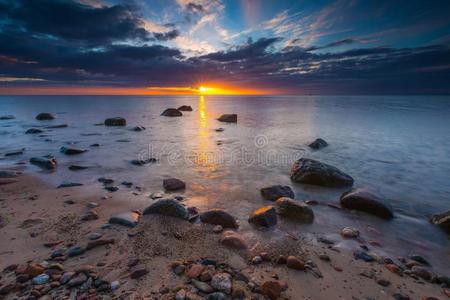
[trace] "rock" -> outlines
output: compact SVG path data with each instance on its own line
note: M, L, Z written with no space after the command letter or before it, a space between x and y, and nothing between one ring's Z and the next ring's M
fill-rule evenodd
M390 219L394 217L393 212L391 207L387 201L384 197L366 189L361 188L357 188L343 194L340 199L341 206L347 209L354 210L362 211L385 219Z
M21 172L5 170L0 170L0 178L13 178L18 177L21 173Z
M130 275L131 278L133 279L137 279L149 273L148 268L147 270L146 266L141 264L142 265L138 265L132 268Z
M213 227L213 232L217 234L217 233L221 233L223 231L223 227L221 225L217 225Z
M185 300L186 298L186 291L185 289L181 289L176 293L175 298L175 300Z
M277 223L277 216L275 208L273 206L269 205L270 206L265 206L255 210L251 215L248 220L248 222L257 226L262 226L266 227L275 226Z
M137 132L143 131L147 129L143 126L136 126L134 127L130 130Z
M390 285L391 284L390 281L386 280L388 279L381 278L376 280L377 284L382 285L380 286L386 287Z
M176 275L181 275L185 272L186 268L187 267L183 265L179 265L175 267L174 266L173 270Z
M111 290L115 290L119 288L120 286L120 282L116 280L116 281L111 282L110 286L111 288Z
M222 128L218 128L214 130L217 132L222 132L226 129Z
M71 288L74 287L79 286L88 280L88 277L83 273L79 273L74 277L72 278L68 281L67 286Z
M344 227L341 231L341 235L346 238L357 238L359 235L359 231L356 229L349 227Z
M281 295L282 289L282 288L279 282L277 281L266 281L261 285L261 289L262 293L263 294L273 300L279 299Z
M25 148L21 148L23 149L20 149L9 151L4 154L5 157L20 155L24 154Z
M432 275L428 270L423 267L419 266L413 266L411 270L413 274L427 281L431 279Z
M32 283L36 285L40 285L45 284L49 281L50 276L46 274L40 274L32 279Z
M60 184L57 188L62 188L75 187L84 185L82 183L68 182L64 182Z
M237 123L237 114L222 114L217 120L221 122L232 123Z
M218 291L223 292L227 294L231 293L232 284L231 279L231 275L227 273L221 272L223 273L216 273L212 278L211 282L211 286Z
M119 190L119 188L115 186L105 186L104 189L110 192L115 192Z
M214 288L210 286L210 285L205 282L200 281L193 279L191 281L194 286L199 290L204 293L209 294L213 292L214 292Z
M84 149L82 149L67 147L64 146L60 148L60 152L66 155L73 155L80 154L88 151Z
M200 219L203 223L207 223L216 225L220 225L224 228L231 228L235 229L238 228L238 225L235 218L231 215L223 210L219 209L212 209L207 211L200 214Z
M297 257L293 256L288 256L286 262L288 268L299 270L303 270L305 269L305 265L303 261L299 260Z
M94 210L90 210L83 215L82 214L81 220L84 221L90 221L99 219L99 217L98 213Z
M87 166L75 165L71 165L67 168L70 170L75 171L87 169L89 168Z
M69 248L67 252L67 255L70 257L72 257L80 255L85 253L86 251L86 249L80 246L74 246L70 248Z
M307 204L285 197L281 197L276 201L277 209L278 214L283 217L304 223L312 223L314 219L314 213L312 209Z
M143 213L144 215L151 214L158 214L175 217L184 219L188 219L188 212L186 208L181 204L177 201L173 199L160 199L145 209Z
M440 214L436 214L432 216L431 221L433 224L438 226L448 233L450 234L450 210Z
M288 186L275 185L273 186L267 187L260 189L262 197L266 200L275 201L279 198L282 197L295 198L295 195L292 189Z
M208 295L206 299L209 300L225 300L227 299L225 294L220 292L214 292L216 293L212 293Z
M320 260L324 261L329 262L331 261L330 257L326 254L320 254L319 257Z
M312 159L301 158L292 165L290 178L295 182L329 187L345 187L353 185L353 178L346 174L341 171L335 167Z
M191 106L185 105L183 105L179 107L178 110L181 111L191 111L193 110Z
M1 117L0 115L0 120L10 120L15 119L15 116L11 115L2 115Z
M97 143L93 143L95 144L91 144L90 147L98 147L101 145Z
M60 124L56 125L46 126L46 128L51 129L55 129L66 128L69 126L66 124Z
M99 182L104 184L105 185L111 184L115 182L113 181L115 180L108 178L101 177L97 179L98 181Z
M430 266L430 263L423 257L419 255L412 255L408 258L410 259L420 263L421 264L426 266Z
M178 179L174 178L170 178L168 179L164 179L163 181L163 185L164 189L168 191L172 191L181 190L186 188L186 184L182 181Z
M115 243L115 239L111 238L112 239L99 239L88 242L86 246L86 250L90 250L97 247L110 244L114 244Z
M115 117L113 118L108 118L104 121L104 125L107 126L126 126L126 120L124 118L120 117Z
M399 274L400 275L402 273L400 267L394 264L386 264L385 267L390 271L395 274Z
M44 169L52 170L56 168L57 164L57 162L55 158L48 158L34 157L30 159L30 163Z
M245 241L240 234L237 233L233 231L228 231L224 232L222 237L220 240L221 243L226 246L231 248L240 249L246 249L247 245Z
M190 278L195 278L199 277L204 270L204 266L200 264L193 264L189 269L187 273L187 276Z
M150 158L148 159L141 159L131 160L130 163L137 166L142 166L150 163L154 163L158 161L157 160L156 158Z
M410 297L407 295L403 293L398 292L398 293L393 294L393 298L397 300L410 300Z
M328 146L328 143L324 140L320 138L317 139L308 146L311 148L317 150L324 148L324 147Z
M140 218L139 214L135 212L125 212L123 213L114 214L114 215L110 217L109 222L111 224L117 224L128 227L133 227L137 226Z
M27 134L38 134L44 132L43 130L35 128L31 128L29 129L24 133Z
M371 262L375 261L374 257L373 257L367 253L363 251L358 250L354 252L354 258L358 260L359 259L360 259L366 262Z
M42 265L34 263L33 263L29 265L26 270L25 273L32 277L35 277L43 273L44 273L45 269Z
M52 120L56 118L50 113L39 113L35 118L38 120Z
M183 115L180 111L174 108L169 108L165 110L161 113L161 116L172 117L179 117Z
M132 182L124 181L122 182L121 183L121 184L128 188L132 187L133 183Z
M263 260L261 256L254 256L251 261L252 263L252 264L256 265L261 264Z

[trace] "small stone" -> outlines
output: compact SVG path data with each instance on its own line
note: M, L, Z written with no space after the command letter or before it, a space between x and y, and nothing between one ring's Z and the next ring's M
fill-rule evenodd
M91 209L96 208L100 205L99 204L95 202L89 202L88 204L87 202L87 207Z
M328 261L327 262L331 261L331 260L329 256L325 254L321 254L320 256L319 254L319 258L324 261Z
M223 227L221 225L217 225L213 227L213 232L217 234L222 232L223 231Z
M299 270L303 270L305 269L305 265L303 261L299 260L297 257L293 256L289 256L288 258L287 256L287 261L286 261L288 269L289 268Z
M276 201L277 199L282 197L295 198L295 195L293 191L289 186L275 185L273 186L265 187L260 190L262 197L266 200L272 201Z
M386 264L385 267L390 271L393 273L397 274L401 274L401 271L400 267L394 264Z
M222 114L217 120L221 122L230 123L237 123L237 114Z
M84 214L81 218L82 221L91 221L99 219L99 217L98 213L94 210L90 210Z
M186 268L187 267L183 265L179 265L175 267L174 268L174 273L177 275L181 275L185 272Z
M91 240L97 240L102 237L102 234L101 233L93 232L94 233L90 233L88 236L88 239Z
M187 276L190 278L196 278L200 276L204 269L204 266L200 264L193 264L189 269L187 273Z
M231 275L227 273L216 273L212 278L211 282L211 286L217 290L223 292L227 294L230 294L232 285L231 280Z
M430 280L432 276L430 272L426 269L424 267L418 266L413 266L411 270L413 274L425 280Z
M225 228L231 228L235 229L238 228L238 225L235 218L232 215L225 211L220 209L211 209L200 214L200 220L204 223L212 224L216 225L220 225Z
M252 261L252 264L257 265L257 264L261 264L263 260L261 256L254 256L251 261Z
M242 237L242 236L237 233L233 231L227 231L225 232L224 232L222 237L220 240L221 243L226 246L231 248L240 249L246 249L247 245L245 241Z
M127 264L129 268L133 267L137 265L138 265L140 260L137 258L131 258L128 262L128 264Z
M56 118L50 113L40 113L35 117L37 121L38 120L52 120Z
M113 118L109 118L104 121L104 125L107 126L126 126L126 120L124 118L120 117L115 117Z
M270 298L270 299L275 300L280 298L282 290L282 288L279 282L277 281L266 281L261 285L261 289L262 293Z
M287 262L287 258L285 256L281 255L276 259L277 264L286 264Z
M380 286L386 287L390 285L391 284L390 281L387 280L383 278L378 279L376 280L377 284L382 285Z
M65 272L61 277L59 282L64 285L65 284L69 282L71 278L73 278L75 274L75 272Z
M426 266L430 266L430 264L426 259L419 255L413 255L408 258L410 259L420 263L421 264Z
M73 287L78 286L84 283L88 278L84 273L80 273L76 275L76 276L69 280L70 281L66 284L70 287Z
M175 300L185 300L186 298L186 290L182 289L181 289L176 293L175 298Z
M113 244L115 241L115 239L99 239L92 241L88 242L86 246L86 250L88 250L101 246L109 244Z
M168 179L164 179L163 182L163 187L168 191L174 191L181 190L186 188L186 184L182 181L176 178L170 178Z
M212 293L207 296L207 300L226 300L226 295L224 293L218 292L214 292L216 293Z
M375 260L373 256L369 255L368 253L363 251L358 250L354 252L354 258L358 260L359 259L360 259L366 262L373 262Z
M307 146L315 150L318 150L323 148L329 145L328 144L324 139L318 138Z
M111 290L115 290L119 288L120 286L120 282L116 280L116 281L111 282Z
M32 279L33 284L38 285L46 284L49 280L49 275L45 274L40 274Z
M194 286L202 292L208 294L214 292L214 288L212 287L208 284L204 282L193 279L191 281Z
M30 275L31 277L35 277L43 273L44 273L45 270L43 266L39 264L33 263L29 265L26 270L26 274Z
M344 227L341 231L341 235L346 238L355 238L359 236L359 231L356 229L349 227Z
M85 253L86 249L80 246L75 246L68 249L67 254L70 257L72 257L80 255Z
M403 293L399 293L401 292L393 294L393 298L397 300L410 300L410 297L407 295Z
M137 279L149 273L149 272L145 265L138 265L134 267L133 268L131 272L130 277L133 279Z
M109 222L111 224L117 224L128 227L133 227L137 226L140 218L139 214L135 212L125 212L123 213L119 213L114 215L110 217Z

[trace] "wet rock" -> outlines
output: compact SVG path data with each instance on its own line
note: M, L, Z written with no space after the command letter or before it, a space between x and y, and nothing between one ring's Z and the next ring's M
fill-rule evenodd
M81 220L84 221L91 221L99 219L99 217L98 213L94 210L90 210L83 215L82 214Z
M136 126L134 127L130 130L137 132L143 131L147 129L143 126Z
M181 111L191 111L193 110L191 106L185 105L183 105L179 107L178 110Z
M88 280L88 277L83 273L78 273L77 275L69 280L67 284L68 287L74 287L79 286Z
M13 156L22 155L24 153L25 149L26 148L21 148L23 149L20 149L9 151L4 154L5 157Z
M114 215L110 217L109 222L111 224L116 224L128 227L133 227L137 226L140 218L139 214L135 212L125 212L123 213L114 214Z
M299 222L306 223L312 223L314 219L314 213L312 209L307 204L285 197L280 197L276 202L277 207L277 211L280 216L288 218Z
M79 246L74 246L70 248L69 248L67 252L67 255L70 257L72 257L80 255L85 253L86 251L87 250L83 247Z
M99 239L88 242L86 246L86 250L90 250L97 247L110 244L114 244L115 243L115 239L111 238L112 239Z
M40 285L45 284L49 281L50 276L46 274L40 274L32 279L32 283L36 285Z
M212 293L208 295L206 299L209 300L225 300L227 299L225 294L220 292L214 292L216 293Z
M98 147L101 145L97 143L93 143L95 144L91 144L90 147Z
M60 148L60 152L66 155L74 155L81 154L85 152L87 152L87 150L83 149L74 148L70 147L66 147L64 146Z
M428 270L423 267L419 266L413 266L411 270L413 275L417 275L416 276L428 281L429 280L431 279L432 275Z
M275 208L273 206L269 205L270 206L265 206L255 210L251 215L248 220L248 222L257 226L261 226L266 227L275 226L277 223L277 216Z
M207 211L200 214L200 219L203 223L207 223L216 225L220 225L224 228L231 228L235 229L238 228L238 225L235 218L231 215L225 211L220 209L212 209Z
M403 293L395 293L394 295L393 293L393 298L397 300L410 300L410 297L407 295Z
M208 283L200 281L193 279L192 280L192 284L199 290L204 293L209 294L213 292L214 292L214 288L209 285Z
M319 257L320 260L324 261L329 262L331 261L330 257L326 254L320 254Z
M181 289L178 291L177 292L175 296L175 300L185 300L186 298L186 291L185 289Z
M115 117L113 118L108 118L104 121L104 125L107 126L126 126L126 120L124 118L120 117Z
M2 115L1 117L0 115L0 120L10 120L15 119L15 116L11 115Z
M164 179L163 182L163 186L165 190L170 191L174 191L181 190L186 188L186 183L176 178L170 178L168 179Z
M173 199L161 199L152 204L144 210L143 214L145 215L150 214L158 214L170 216L185 219L189 218L188 217L188 212L186 208L181 204L177 201Z
M87 166L75 165L71 165L67 168L70 170L75 171L88 169L88 167Z
M263 294L273 300L279 299L281 295L282 289L282 287L278 281L266 281L261 285L261 289L262 293Z
M432 216L431 221L434 224L438 226L448 233L450 234L450 210L440 214L436 214Z
M105 186L104 189L110 192L115 192L119 190L119 188L115 186Z
M386 279L382 278L376 280L377 284L382 285L380 286L386 287L390 285L392 283Z
M0 178L13 178L18 177L21 173L21 172L5 170L0 170Z
M37 120L52 120L56 118L50 113L40 113L34 118Z
M157 160L156 158L151 158L147 159L138 159L132 160L129 162L133 165L139 166L143 166L150 163L154 163L158 161Z
M187 273L187 276L190 278L195 278L199 277L204 270L204 266L200 264L193 264L189 269Z
M358 259L362 260L366 262L372 262L376 260L370 255L366 252L358 250L354 252L354 258L358 260Z
M262 263L263 261L262 257L260 256L254 256L251 261L253 263L251 264L257 265Z
M331 187L345 187L353 185L353 178L343 172L337 168L333 166L323 163L313 159L301 158L292 165L290 178L295 182L307 184Z
M211 282L211 286L218 291L223 292L227 294L231 293L232 284L231 279L231 275L227 273L221 272L223 273L216 273L212 278Z
M146 266L141 264L142 265L138 265L132 268L130 275L130 276L132 279L136 279L140 278L149 273L148 268L147 270Z
M226 129L222 128L218 128L214 130L217 132L222 132Z
M217 233L221 233L223 231L223 227L221 225L217 225L213 227L213 232L217 234Z
M412 255L408 258L410 259L420 263L421 264L426 266L430 266L430 263L423 257L419 255Z
M165 110L161 113L161 116L172 117L179 117L183 115L178 109L173 108L169 108Z
M221 243L226 246L231 248L238 249L246 249L247 245L245 241L241 235L233 231L227 231L225 232L224 232L222 237L220 240Z
M286 262L288 268L299 270L303 270L305 269L305 265L303 261L294 256L288 256Z
M42 265L34 263L31 263L27 268L25 272L32 277L35 277L43 273L44 273L45 269Z
M309 147L315 150L318 150L323 148L329 145L328 144L325 140L324 140L320 138L316 139L316 140L309 144Z
M341 236L345 237L346 238L357 238L359 235L360 234L358 230L350 227L344 227L341 231Z
M64 285L65 284L71 279L75 276L76 273L74 272L65 272L61 277L59 282Z
M124 181L120 183L122 184L122 185L128 188L132 187L133 183L132 182Z
M68 124L60 124L56 125L46 126L46 128L50 129L54 129L67 128L68 126Z
M101 177L97 179L98 181L99 182L105 185L111 184L115 182L113 181L115 180L108 178Z
M68 182L64 182L60 184L57 188L64 188L75 187L84 185L82 183Z
M387 201L384 197L374 192L367 189L359 188L345 193L341 196L340 201L342 207L352 210L356 210L365 212L385 219L390 219L394 217L393 212L391 207Z
M275 201L279 198L282 197L294 198L295 196L294 192L293 191L289 186L275 185L273 186L267 187L260 189L262 197L266 200Z
M120 282L116 280L116 281L111 282L110 286L111 290L115 290L119 288L120 286Z
M386 264L385 266L387 269L393 273L401 275L401 271L400 267L394 264Z
M57 163L56 159L52 157L50 158L33 157L30 159L30 163L44 169L52 170L56 168L57 164Z
M40 129L35 128L31 128L29 129L24 133L27 134L36 134L43 133L44 131Z
M221 122L232 123L237 123L237 114L222 114L217 120Z

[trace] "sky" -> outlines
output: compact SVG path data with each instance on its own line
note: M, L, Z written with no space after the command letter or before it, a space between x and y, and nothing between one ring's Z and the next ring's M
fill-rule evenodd
M0 94L173 94L196 93L200 89L217 93L272 94L450 94L450 1L342 0L333 1L241 0L0 0Z

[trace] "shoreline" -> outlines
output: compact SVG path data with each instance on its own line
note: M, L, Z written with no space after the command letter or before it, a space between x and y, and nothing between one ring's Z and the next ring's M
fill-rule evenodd
M99 246L82 254L60 261L65 270L74 270L85 264L92 265L97 275L110 283L120 281L118 289L99 292L91 289L79 294L88 298L89 292L107 297L125 295L132 298L171 299L182 289L201 298L202 292L194 293L193 280L184 275L175 275L171 265L176 261L182 261L187 269L205 257L224 265L224 272L238 271L245 274L248 282L240 280L233 275L233 286L251 299L262 299L261 288L266 281L278 281L282 288L281 297L288 299L362 299L369 297L375 299L393 298L396 293L407 295L412 299L444 299L449 296L449 290L437 284L421 279L413 279L414 274L408 274L408 268L395 257L391 257L392 263L386 264L386 258L373 262L365 262L360 259L356 260L353 251L318 242L319 237L312 234L288 233L281 231L277 239L261 230L255 229L257 240L251 240L246 250L231 249L220 242L223 233L214 233L212 225L204 224L197 220L193 223L176 218L151 214L142 216L137 228L129 228L114 224L101 229L112 214L135 210L140 211L152 202L127 201L122 194L113 194L106 199L97 191L77 187L57 189L43 182L35 176L25 173L16 178L18 182L1 185L1 216L6 222L0 229L4 242L0 246L0 271L14 264L20 266L32 262L42 264L53 251L65 246L84 245L90 241L88 236L94 233L101 233L99 240L114 240L114 242ZM309 269L298 271L276 262L280 256L293 255L305 262L310 260L324 277L320 278ZM5 299L12 299L13 295L21 295L26 298L35 287L28 280L20 290L6 294ZM0 280L0 290L16 281L17 273L4 271ZM133 259L138 259L143 275L138 279L130 278L134 270L127 265ZM63 285L48 290L47 295L65 294L81 288L69 289ZM97 218L87 221L82 221L83 216L92 209L97 212ZM255 257L267 252L267 261L255 264ZM398 265L402 271L386 265ZM50 243L55 245L51 248L43 246ZM425 267L431 273L432 268Z

